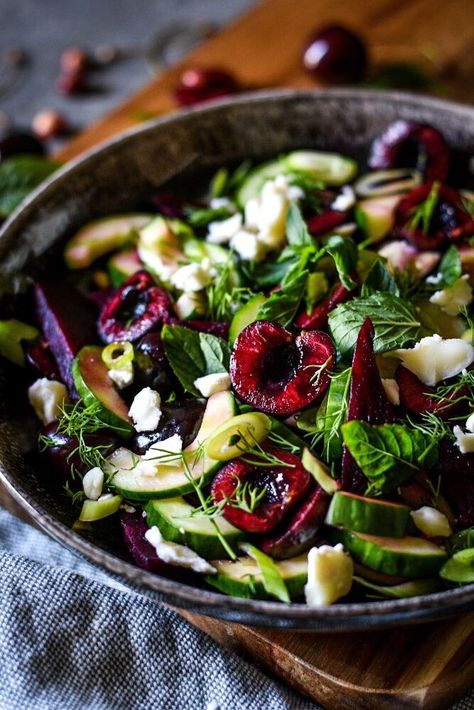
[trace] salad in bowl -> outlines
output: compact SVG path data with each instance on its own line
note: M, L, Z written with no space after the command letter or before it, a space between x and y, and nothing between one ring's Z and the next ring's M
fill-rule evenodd
M139 212L112 215L84 224L68 241L64 250L65 269L57 278L36 281L31 290L36 320L7 319L0 323L0 354L28 372L28 400L38 422L37 466L55 478L76 513L75 530L91 536L104 521L117 520L131 560L143 569L236 597L302 602L320 608L342 600L401 599L474 582L474 193L452 176L449 146L440 132L427 124L398 119L373 140L365 164L340 153L304 149L282 154L267 162L224 165L208 180L161 191Z

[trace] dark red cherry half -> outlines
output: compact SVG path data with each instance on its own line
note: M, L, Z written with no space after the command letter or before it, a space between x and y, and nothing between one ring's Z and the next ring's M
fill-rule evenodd
M345 288L342 284L337 284L329 295L319 302L309 314L304 310L298 315L295 321L295 327L306 330L318 330L327 327L329 313L338 305L350 299L352 292Z
M251 513L227 503L223 509L223 516L236 527L250 533L265 533L274 529L288 512L308 491L311 481L310 475L304 468L299 457L272 446L266 446L265 450L280 460L284 464L271 467L259 467L238 459L234 459L219 471L212 482L211 493L214 502L218 503L224 499L232 500L238 485L246 483L260 490L265 489L265 495L256 509Z
M178 85L174 91L174 96L177 103L181 106L189 106L211 100L226 95L234 93L239 89L239 85L233 75L222 69L211 67L199 67L185 70L181 75Z
M416 375L402 365L397 368L395 378L399 386L401 405L410 411L418 414L427 413L434 413L441 418L449 418L463 402L460 398L464 398L469 392L468 387L463 387L453 395L440 399L433 396L437 394L437 388L425 385Z
M230 374L233 387L240 398L260 411L278 415L289 415L307 406L322 396L329 385L329 376L336 359L336 351L332 340L327 334L319 331L303 331L297 336L276 323L265 321L256 321L245 328L238 337L233 349L230 365Z

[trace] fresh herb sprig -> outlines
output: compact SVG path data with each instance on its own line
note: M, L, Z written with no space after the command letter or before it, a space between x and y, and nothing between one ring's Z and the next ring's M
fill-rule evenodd
M439 197L440 183L435 180L425 200L415 207L408 223L408 228L412 231L416 231L421 225L421 229L424 234L428 234Z

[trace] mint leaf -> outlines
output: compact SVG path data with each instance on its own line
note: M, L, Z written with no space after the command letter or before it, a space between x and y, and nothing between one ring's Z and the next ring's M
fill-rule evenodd
M329 388L325 400L325 406L320 409L316 417L317 426L323 437L323 452L324 458L331 462L340 460L342 456L342 441L341 428L346 418L351 375L351 368L347 368L341 372L332 375Z
M370 490L377 492L389 492L411 479L421 468L426 469L430 468L436 464L438 455L437 442L428 434L424 433L417 429L412 429L400 424L371 425L362 421L355 420L344 423L341 429L345 444L359 467L370 482Z
M441 280L439 284L440 287L448 287L450 286L461 277L462 272L462 268L459 250L452 244L445 253L438 266L438 272L441 276Z
M262 576L262 583L267 594L276 598L283 602L290 603L290 597L286 585L279 570L277 565L273 559L254 546L248 543L243 543L239 545L242 550L256 561Z
M203 227L214 221L221 221L230 217L235 213L227 207L213 208L204 208L188 207L185 212L190 225L194 227Z
M303 218L300 210L296 204L291 203L288 212L286 225L287 233L287 239L289 244L294 247L310 246L314 244L314 241L308 231L307 226Z
M286 259L272 261L266 260L258 263L252 262L248 264L244 264L241 268L248 279L261 288L270 288L281 283L287 274L297 261L293 255Z
M23 155L9 158L0 163L0 216L5 217L9 216L13 211L27 195L53 172L60 166L46 158L38 156L29 156Z
M355 268L357 263L358 253L357 247L352 239L335 235L329 238L325 246L325 251L333 258L341 283L349 290L353 289L356 285L350 274Z
M338 349L343 357L349 355L354 349L359 331L367 317L371 318L375 330L374 349L377 354L403 347L409 342L415 340L420 327L420 323L412 306L406 301L392 294L376 292L366 297L355 298L348 302L337 306L329 315L329 328Z
M194 386L194 381L198 378L210 374L228 371L230 352L229 345L221 338L208 334L195 331L183 326L173 325L164 325L162 332L162 338L166 356L171 367L184 389L196 396L202 396Z
M390 293L396 296L400 296L398 284L392 275L381 260L379 258L374 264L370 270L362 287L361 294L363 297L368 296L376 292L381 292Z
M307 269L301 270L300 263L296 263L290 270L285 278L279 291L275 291L262 305L257 314L257 320L270 320L278 323L284 327L288 326L292 323L303 297L309 273Z
M421 231L425 234L428 234L433 216L435 208L438 202L440 186L440 182L434 181L432 186L425 200L414 208L408 224L409 229L413 232L421 227Z

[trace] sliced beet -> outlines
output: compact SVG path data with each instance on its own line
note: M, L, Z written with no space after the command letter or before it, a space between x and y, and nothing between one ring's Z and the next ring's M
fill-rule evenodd
M278 530L273 532L271 536L265 538L259 545L265 553L276 559L286 559L298 555L313 545L319 537L321 529L324 523L330 500L330 496L318 485L307 499L290 518L282 523Z
M267 321L256 321L247 326L239 335L233 349L230 366L230 374L233 386L239 397L261 411L279 415L289 415L311 404L323 395L329 384L330 373L335 363L336 353L333 342L327 334L319 331L302 331L300 335L296 336L278 324Z
M374 331L372 321L368 317L360 329L353 357L350 389L346 421L359 420L377 425L394 421L394 410L386 395L378 369L373 347ZM367 485L367 480L362 473L347 448L344 445L341 469L341 489L355 493L363 493Z
M178 403L161 406L162 416L160 420L159 427L156 432L145 432L136 434L133 440L133 449L136 453L143 454L152 444L166 439L177 433L183 440L183 449L187 446L195 439L200 427L205 408L205 401L193 398L189 398Z
M227 520L240 529L250 533L265 533L273 530L293 507L308 491L311 480L310 475L304 468L299 457L272 446L266 446L265 450L278 458L285 465L268 467L258 467L239 459L235 459L223 467L214 478L211 488L211 494L215 504L226 498L232 500L238 485L247 483L253 487L266 490L265 495L253 514L226 503L223 509L223 515Z
M460 194L454 189L444 185L439 186L438 195L429 224L428 231L424 231L423 223L419 222L415 227L412 223L413 216L417 208L428 198L433 187L432 182L416 187L400 200L395 211L395 229L398 235L414 244L418 249L425 250L437 249L447 245L451 241L457 241L471 236L474 232L474 221L465 208Z
M319 330L325 328L328 322L328 317L331 311L338 305L349 300L352 296L352 292L345 288L342 284L337 284L329 295L317 304L309 315L304 309L297 317L295 321L295 327L307 330Z
M307 224L309 233L315 236L320 236L332 231L349 220L349 214L346 212L328 209L310 218Z
M226 322L199 320L187 320L185 321L178 321L178 324L200 332L207 333L228 340L230 323Z
M453 508L462 528L474 525L474 453L462 454L456 445L444 440L439 443L439 456L437 465L432 471L433 481L439 475L441 479L441 490Z
M168 218L184 219L185 216L184 211L184 203L182 198L174 193L165 192L152 196L151 201L153 205L159 213Z
M58 367L47 342L43 338L28 347L25 353L27 363L38 373L51 380L59 380L61 379Z
M83 346L97 342L97 338L94 314L88 303L70 284L63 281L40 282L35 285L35 298L37 315L42 331L57 364L61 380L66 383L70 392L75 395L75 389L71 369L72 361Z
M410 411L418 414L427 413L434 413L441 418L449 418L463 403L463 399L469 392L468 387L462 387L458 392L454 392L451 396L442 399L434 398L438 388L425 385L416 375L400 364L395 374L395 378L399 386L401 405Z
M134 364L135 368L134 389L139 390L145 387L150 387L160 393L162 399L167 399L171 393L179 387L179 383L171 369L166 357L160 332L150 332L140 339L138 343L135 347L135 359Z
M368 166L375 170L382 170L400 167L409 167L414 166L422 173L426 181L445 180L449 169L449 148L442 134L434 128L426 124L421 124L404 120L397 120L386 128L384 132L373 141L368 160Z
M171 301L166 291L157 286L152 276L147 272L143 270L134 274L119 287L114 295L106 304L101 313L98 323L99 334L104 342L135 341L150 331L156 329L163 324L169 322L171 315Z
M140 513L127 513L121 510L120 520L124 541L129 552L134 561L140 568L153 572L162 572L167 566L157 555L154 547L146 540L145 535L148 529L147 523Z

